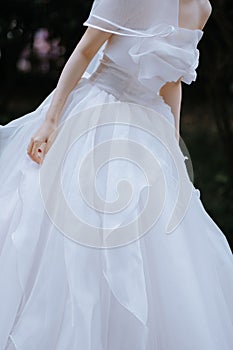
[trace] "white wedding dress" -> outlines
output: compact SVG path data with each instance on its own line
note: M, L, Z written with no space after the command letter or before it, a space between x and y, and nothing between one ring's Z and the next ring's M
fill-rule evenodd
M187 182L187 189L191 191L182 218L178 209L176 219L180 217L170 234L166 230L173 209L183 203L182 199L175 205L179 181L179 175L170 152L164 144L173 138L178 162L186 168L185 157L175 140L174 119L170 108L158 93L161 86L168 81L175 81L179 78L189 84L195 79L199 58L197 45L203 34L201 30L190 30L176 27L171 35L151 39L113 35L102 51L99 64L90 76L87 71L69 96L62 114L61 122L66 122L75 117L66 137L58 134L55 142L61 147L82 127L87 131L68 150L61 175L66 201L79 220L72 227L69 210L65 208L55 183L57 173L53 173L61 163L62 157L50 158L41 168L28 157L26 150L31 137L44 119L53 93L34 111L0 128L1 146L0 201L1 209L0 232L0 350L212 350L230 350L233 346L233 259L231 250L224 235L205 210L200 198L200 191L193 186L182 166L182 180ZM82 160L91 157L82 171L79 183L90 197L95 193L109 204L122 204L121 210L115 212L99 211L89 205L75 188ZM125 235L113 236L105 246L90 235L89 227L109 228L111 232L123 226ZM151 197L147 212L145 205L146 177L155 184L156 195ZM95 167L96 154L98 146L103 147L101 156L106 157L105 151L110 150L110 160L100 168ZM120 200L128 191L121 179L133 185L131 202L124 206ZM137 220L142 209L145 213L144 221ZM108 116L113 123L104 126ZM152 155L156 159L155 166L150 161ZM152 220L153 225L140 228ZM114 140L120 141L114 149ZM96 176L96 190L93 184Z

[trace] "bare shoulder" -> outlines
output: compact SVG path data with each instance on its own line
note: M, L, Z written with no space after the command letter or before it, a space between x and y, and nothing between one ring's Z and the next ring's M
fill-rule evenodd
M212 11L212 6L209 0L199 0L200 5L201 9L206 16L209 17Z
M212 12L212 7L210 1L206 0L199 0L200 4L200 25L203 29Z
M179 3L179 24L181 27L185 27L191 29L203 29L210 16L212 12L212 8L211 4L209 0L180 0Z

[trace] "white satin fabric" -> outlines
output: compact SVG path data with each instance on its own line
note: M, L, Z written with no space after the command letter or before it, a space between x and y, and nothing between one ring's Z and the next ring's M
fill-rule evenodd
M177 191L177 176L169 155L159 141L130 127L125 129L116 124L107 129L97 128L82 140L67 159L68 174L64 179L66 187L76 181L75 172L78 164L74 155L85 155L87 150L108 139L132 139L145 146L145 150L155 153L161 164L167 182L167 196L163 213L151 230L138 240L122 247L104 250L79 245L62 234L51 222L44 208L41 196L38 166L27 157L26 148L31 136L44 119L52 97L52 93L36 110L0 128L1 149L0 166L0 204L1 208L0 231L0 349L5 350L77 350L175 350L231 350L233 342L233 262L232 253L224 235L205 210L200 198L200 191L193 186L191 198L187 212L180 224L170 236L164 233L164 224L168 219ZM165 120L162 132L165 136L169 127L174 127L174 118L170 108L158 94L160 87L167 81L176 81L180 76L187 84L195 79L198 60L197 44L203 32L177 29L166 37L146 38L128 38L114 35L106 46L96 67L87 72L69 96L62 114L61 123L81 111L87 110L86 118L91 121L93 116L87 109L93 106L129 101L128 116L133 121L133 106L138 103L158 113ZM104 193L111 194L121 176L135 180L135 188L141 188L141 180L131 166L110 162L106 175L100 176L98 184ZM158 119L145 110L141 117L152 129L156 127ZM123 212L122 223L132 214L140 211L143 204L143 195L130 212ZM89 211L83 201L80 211L92 221L97 213ZM180 150L180 158L184 163L184 156ZM117 118L117 107L112 117ZM86 177L88 183L90 176L87 170ZM101 114L94 117L101 120Z

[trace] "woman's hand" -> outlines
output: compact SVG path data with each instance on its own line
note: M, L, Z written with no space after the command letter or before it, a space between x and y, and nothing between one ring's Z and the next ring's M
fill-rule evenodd
M27 152L29 156L32 160L38 164L42 164L44 158L46 154L52 145L53 142L56 136L57 126L57 124L52 121L48 120L45 120L41 126L31 138L31 140L27 148Z
M70 57L63 70L52 98L44 123L32 137L28 147L28 154L32 160L39 164L41 164L46 153L47 153L53 142L55 132L59 123L60 117L68 96L77 84L91 61L102 45L111 37L111 33L88 27L83 36Z

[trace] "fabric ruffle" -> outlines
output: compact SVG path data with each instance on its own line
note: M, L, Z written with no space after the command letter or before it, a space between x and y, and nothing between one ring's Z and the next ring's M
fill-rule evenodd
M205 211L194 188L187 215L173 234L168 235L163 231L176 196L176 183L173 170L169 165L170 156L161 144L147 133L140 138L140 130L136 128L128 129L115 124L105 133L103 128L97 128L89 137L85 135L73 150L73 155L87 155L87 150L108 139L132 139L143 144L148 152L156 152L166 175L168 189L164 214L152 229L140 239L122 247L104 250L82 246L63 235L52 223L44 209L40 194L38 167L26 157L26 147L32 133L43 120L51 97L35 111L0 129L4 142L1 164L0 182L5 185L0 189L0 205L5 215L0 218L1 231L0 242L0 301L1 305L0 322L0 349L25 350L38 349L125 350L173 350L174 346L181 350L207 350L231 349L233 339L232 324L233 304L232 255L225 237ZM118 101L114 97L87 80L83 80L71 94L62 116L63 120L89 107ZM133 179L136 169L112 162L107 170L107 178L100 176L101 187L112 193L119 178ZM65 176L67 187L77 180L75 169L78 164L70 151L70 158L66 159L73 182ZM135 188L139 191L138 203L132 207L132 213L140 212L143 207L143 188L138 177ZM148 117L149 113L143 113L140 118L153 129L158 124L156 119ZM86 114L91 128L93 119L98 121L100 114ZM126 115L134 121L135 111L131 105ZM129 210L118 224L125 224L131 213ZM95 212L88 216L88 223L95 219ZM86 173L89 187L90 173ZM85 205L82 212L89 214ZM12 347L5 346L8 341L12 343ZM143 153L137 154L143 160ZM155 196L155 210L158 202ZM136 224L134 230L141 230ZM97 159L93 156L91 164ZM109 222L114 223L111 216ZM65 212L62 218L66 220Z
M102 54L107 56L119 66L130 74L147 89L156 93L167 82L176 81L181 78L182 81L188 84L196 80L196 69L199 63L199 51L197 46L203 35L203 31L199 30L192 30L184 28L173 27L173 30L163 36L156 36L148 38L123 38L119 36L114 36L110 39L110 43L103 47ZM122 47L121 52L117 49L120 44ZM99 57L102 55L99 52Z
M164 37L146 38L142 38L138 39L138 43L130 48L129 54L133 62L138 65L138 79L142 84L151 89L160 88L164 82L177 81L180 77L183 82L189 84L196 79L196 68L198 67L199 59L199 50L196 48L198 43L203 34L203 32L199 30L193 31L194 30L179 29L175 29L170 35Z
M88 20L83 23L84 26L89 26L103 31L122 36L131 37L133 37L148 38L157 36L162 37L168 35L172 32L174 27L165 23L159 24L153 27L143 31L132 29L125 27L122 26L116 23L111 22L98 16L93 15L92 20Z

